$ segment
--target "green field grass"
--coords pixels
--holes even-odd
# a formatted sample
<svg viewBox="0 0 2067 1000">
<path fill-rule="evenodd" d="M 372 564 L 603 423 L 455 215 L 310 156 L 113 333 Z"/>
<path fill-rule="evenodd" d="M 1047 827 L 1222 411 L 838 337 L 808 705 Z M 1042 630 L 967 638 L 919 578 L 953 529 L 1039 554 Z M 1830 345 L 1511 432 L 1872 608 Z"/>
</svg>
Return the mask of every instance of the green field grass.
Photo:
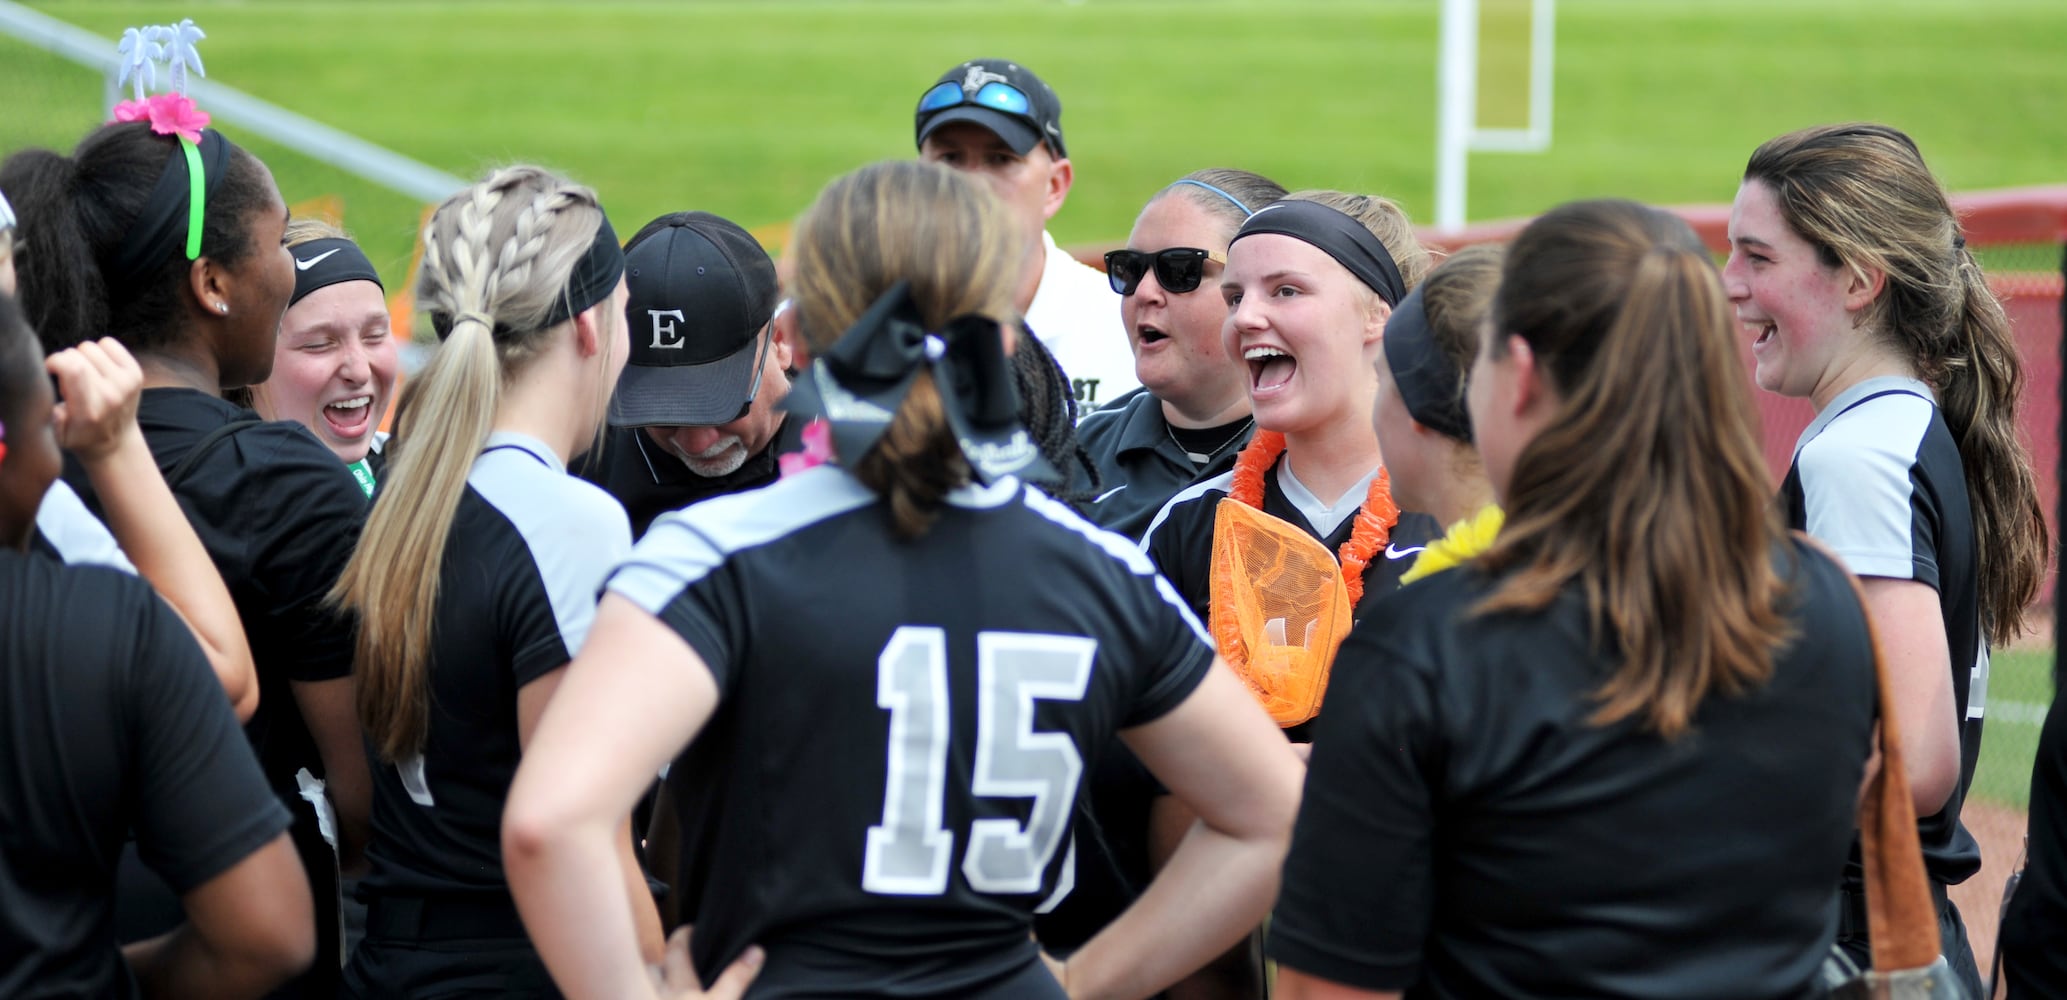
<svg viewBox="0 0 2067 1000">
<path fill-rule="evenodd" d="M 1991 660 L 1987 710 L 1982 749 L 1970 793 L 1973 797 L 2022 809 L 2028 806 L 2030 777 L 2042 721 L 2038 710 L 2051 701 L 2053 650 L 2040 648 L 1998 652 Z"/>
<path fill-rule="evenodd" d="M 1209 164 L 1251 167 L 1294 187 L 1326 186 L 1394 195 L 1419 219 L 1431 214 L 1437 6 L 1435 2 L 1134 2 L 551 4 L 502 3 L 212 2 L 39 4 L 42 9 L 115 40 L 124 26 L 193 16 L 210 34 L 201 47 L 211 77 L 465 177 L 498 163 L 536 160 L 597 186 L 624 233 L 663 211 L 702 207 L 759 227 L 792 219 L 827 179 L 864 161 L 912 155 L 910 106 L 938 72 L 964 57 L 1003 54 L 1035 66 L 1061 93 L 1078 185 L 1052 228 L 1065 243 L 1123 238 L 1143 197 L 1181 173 Z M 1566 0 L 1559 7 L 1555 144 L 1545 155 L 1473 157 L 1472 217 L 1524 216 L 1573 197 L 1619 195 L 1666 203 L 1727 200 L 1748 151 L 1763 138 L 1802 124 L 1859 117 L 1890 121 L 1915 134 L 1950 187 L 1969 189 L 2067 180 L 2067 5 L 2051 0 L 1672 3 L 1643 0 Z M 72 143 L 101 113 L 101 88 L 93 73 L 0 39 L 0 150 Z M 335 193 L 380 266 L 399 278 L 422 206 L 262 143 L 251 143 L 272 166 L 290 202 Z"/>
</svg>

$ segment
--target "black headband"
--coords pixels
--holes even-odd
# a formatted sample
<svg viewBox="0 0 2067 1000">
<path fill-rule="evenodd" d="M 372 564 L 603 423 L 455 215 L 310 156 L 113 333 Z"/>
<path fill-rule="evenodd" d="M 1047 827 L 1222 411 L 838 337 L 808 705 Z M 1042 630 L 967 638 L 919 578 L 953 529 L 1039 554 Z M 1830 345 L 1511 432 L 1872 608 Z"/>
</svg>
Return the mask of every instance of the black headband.
<svg viewBox="0 0 2067 1000">
<path fill-rule="evenodd" d="M 1011 361 L 1005 353 L 1000 328 L 994 320 L 972 315 L 955 318 L 940 332 L 927 332 L 910 295 L 909 282 L 899 282 L 877 299 L 870 309 L 797 379 L 784 403 L 786 410 L 808 418 L 823 417 L 829 422 L 835 452 L 852 467 L 885 434 L 919 371 L 930 368 L 949 424 L 978 481 L 986 484 L 1005 475 L 1052 479 L 1054 473 L 1018 417 L 1019 403 Z"/>
<path fill-rule="evenodd" d="M 289 308 L 319 289 L 348 281 L 369 281 L 385 290 L 378 274 L 359 246 L 348 238 L 319 238 L 292 247 L 296 270 L 294 290 L 289 303 Z"/>
<path fill-rule="evenodd" d="M 1299 200 L 1281 200 L 1256 211 L 1243 225 L 1230 243 L 1261 233 L 1286 235 L 1314 246 L 1330 255 L 1375 292 L 1389 305 L 1397 307 L 1406 295 L 1405 283 L 1392 257 L 1379 239 L 1354 218 L 1321 203 Z"/>
<path fill-rule="evenodd" d="M 563 322 L 603 301 L 614 291 L 625 270 L 624 252 L 606 215 L 601 215 L 598 229 L 587 252 L 575 265 L 569 277 L 565 292 L 535 329 L 543 330 Z M 431 318 L 436 337 L 442 341 L 450 335 L 453 319 L 450 315 L 433 312 Z M 494 336 L 505 337 L 517 331 L 498 320 L 493 326 Z"/>
<path fill-rule="evenodd" d="M 190 206 L 192 184 L 185 150 L 181 148 L 182 140 L 169 137 L 173 149 L 149 196 L 128 231 L 109 270 L 112 286 L 121 288 L 159 266 L 186 242 L 192 213 Z M 205 201 L 211 201 L 225 174 L 233 144 L 214 129 L 202 129 L 197 147 L 204 176 Z"/>
<path fill-rule="evenodd" d="M 1395 385 L 1409 414 L 1419 423 L 1457 441 L 1469 443 L 1473 440 L 1469 414 L 1464 403 L 1462 374 L 1436 340 L 1430 325 L 1421 288 L 1417 288 L 1396 307 L 1386 323 L 1383 345 L 1384 356 Z"/>
</svg>

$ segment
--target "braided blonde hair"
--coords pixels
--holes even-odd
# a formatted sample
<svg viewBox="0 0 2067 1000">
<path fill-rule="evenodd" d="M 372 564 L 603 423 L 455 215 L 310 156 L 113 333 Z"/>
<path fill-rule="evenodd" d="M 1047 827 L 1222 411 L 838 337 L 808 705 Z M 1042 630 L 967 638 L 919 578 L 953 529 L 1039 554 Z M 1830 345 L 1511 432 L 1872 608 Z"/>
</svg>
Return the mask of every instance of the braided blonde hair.
<svg viewBox="0 0 2067 1000">
<path fill-rule="evenodd" d="M 424 230 L 417 296 L 419 306 L 450 326 L 447 340 L 424 370 L 406 385 L 398 407 L 390 469 L 353 555 L 332 593 L 333 601 L 358 615 L 357 706 L 361 722 L 383 760 L 400 761 L 421 753 L 429 718 L 428 656 L 448 534 L 474 460 L 490 433 L 504 384 L 546 348 L 559 324 L 544 326 L 605 218 L 593 192 L 536 167 L 518 166 L 503 169 L 442 203 Z"/>
</svg>

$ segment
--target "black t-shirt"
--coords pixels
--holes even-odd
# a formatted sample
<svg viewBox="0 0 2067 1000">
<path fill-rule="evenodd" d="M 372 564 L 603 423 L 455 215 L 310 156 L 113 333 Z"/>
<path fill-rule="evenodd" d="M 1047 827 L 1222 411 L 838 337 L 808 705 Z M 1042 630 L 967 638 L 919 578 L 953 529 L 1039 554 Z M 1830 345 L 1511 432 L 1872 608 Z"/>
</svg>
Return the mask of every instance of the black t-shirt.
<svg viewBox="0 0 2067 1000">
<path fill-rule="evenodd" d="M 0 551 L 0 997 L 135 996 L 136 988 L 114 942 L 114 882 L 118 855 L 132 832 L 145 863 L 183 894 L 220 875 L 282 833 L 290 817 L 267 787 L 213 671 L 183 624 L 143 582 L 110 569 L 64 566 L 45 558 Z"/>
<path fill-rule="evenodd" d="M 1153 721 L 1188 698 L 1213 661 L 1205 631 L 1132 544 L 1095 528 L 1055 500 L 1014 480 L 956 490 L 928 532 L 910 543 L 893 537 L 882 501 L 845 471 L 829 464 L 753 492 L 716 499 L 659 519 L 609 585 L 674 628 L 709 666 L 722 694 L 716 714 L 668 773 L 683 819 L 683 912 L 696 922 L 695 964 L 708 979 L 752 942 L 769 952 L 752 996 L 1062 996 L 1052 978 L 1028 974 L 1038 961 L 1029 921 L 1066 892 L 1076 855 L 1069 820 L 1083 777 L 1116 730 Z M 1047 994 L 1013 993 L 1044 980 Z"/>
<path fill-rule="evenodd" d="M 326 607 L 325 599 L 355 546 L 366 511 L 366 496 L 337 457 L 300 424 L 289 421 L 251 423 L 215 441 L 182 476 L 171 475 L 209 432 L 235 421 L 258 421 L 257 414 L 193 389 L 152 388 L 143 390 L 137 418 L 151 450 L 183 511 L 224 579 L 239 613 L 258 673 L 261 701 L 246 729 L 273 789 L 291 801 L 299 797 L 294 772 L 304 766 L 320 778 L 324 770 L 288 685 L 292 681 L 324 681 L 349 676 L 355 651 L 351 621 Z M 80 466 L 68 457 L 64 477 L 97 517 L 104 512 Z"/>
<path fill-rule="evenodd" d="M 767 448 L 748 458 L 740 468 L 725 476 L 707 477 L 694 473 L 682 461 L 653 442 L 642 428 L 610 427 L 599 450 L 580 457 L 572 465 L 574 474 L 599 486 L 617 499 L 631 519 L 633 538 L 641 538 L 658 515 L 716 496 L 758 488 L 776 480 L 780 476 L 779 456 L 802 451 L 801 433 L 806 422 L 787 415 Z"/>
<path fill-rule="evenodd" d="M 517 718 L 518 690 L 568 663 L 588 632 L 604 577 L 631 549 L 624 513 L 599 489 L 570 476 L 547 446 L 523 435 L 496 433 L 473 465 L 446 543 L 429 663 L 430 713 L 423 753 L 399 764 L 375 763 L 370 872 L 362 884 L 369 894 L 404 894 L 509 899 L 499 851 L 503 804 L 521 755 Z"/>
<path fill-rule="evenodd" d="M 1143 388 L 1136 388 L 1082 419 L 1076 426 L 1077 437 L 1098 470 L 1100 492 L 1086 509 L 1090 517 L 1104 528 L 1140 540 L 1152 520 L 1173 495 L 1190 485 L 1228 472 L 1253 433 L 1253 421 L 1245 421 L 1217 438 L 1204 466 L 1194 463 L 1172 435 L 1158 399 Z"/>
<path fill-rule="evenodd" d="M 1960 780 L 1942 810 L 1918 822 L 1928 874 L 1942 884 L 1960 884 L 1980 869 L 1980 848 L 1958 819 L 1981 746 L 1989 658 L 1980 623 L 1977 546 L 1961 460 L 1956 444 L 1923 382 L 1897 377 L 1867 379 L 1838 395 L 1802 433 L 1781 494 L 1790 527 L 1803 530 L 1832 548 L 1852 572 L 1861 576 L 1916 580 L 1937 590 L 1946 633 L 1961 743 Z M 1847 869 L 1846 882 L 1857 889 L 1861 875 L 1856 863 Z"/>
<path fill-rule="evenodd" d="M 1616 660 L 1598 647 L 1579 587 L 1571 584 L 1543 613 L 1464 617 L 1494 586 L 1468 565 L 1418 581 L 1374 603 L 1337 655 L 1267 950 L 1283 966 L 1366 990 L 1403 990 L 1413 998 L 1547 997 L 1774 998 L 1807 996 L 1836 931 L 1837 897 L 1832 890 L 1854 833 L 1856 799 L 1875 715 L 1875 677 L 1863 611 L 1838 566 L 1791 544 L 1773 557 L 1790 590 L 1783 604 L 1797 638 L 1777 655 L 1770 682 L 1741 697 L 1711 694 L 1696 711 L 1691 732 L 1666 742 L 1631 718 L 1603 727 L 1589 721 Z"/>
<path fill-rule="evenodd" d="M 2040 734 L 2032 778 L 2029 809 L 2028 858 L 2022 878 L 2003 921 L 2001 933 L 2005 974 L 2011 999 L 2067 997 L 2067 701 L 2056 694 Z"/>
</svg>

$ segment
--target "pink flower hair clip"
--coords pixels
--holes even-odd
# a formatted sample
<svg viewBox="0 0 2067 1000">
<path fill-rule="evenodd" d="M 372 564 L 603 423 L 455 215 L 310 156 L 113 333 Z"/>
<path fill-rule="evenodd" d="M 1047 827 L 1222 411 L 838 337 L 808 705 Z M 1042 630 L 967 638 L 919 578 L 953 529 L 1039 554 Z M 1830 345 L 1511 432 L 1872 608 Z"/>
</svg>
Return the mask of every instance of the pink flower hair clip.
<svg viewBox="0 0 2067 1000">
<path fill-rule="evenodd" d="M 201 130 L 210 124 L 211 116 L 197 107 L 185 94 L 166 93 L 152 96 L 146 99 L 126 101 L 115 105 L 112 122 L 147 122 L 155 134 L 175 136 L 190 143 L 199 143 Z"/>
<path fill-rule="evenodd" d="M 817 418 L 809 422 L 802 431 L 801 438 L 804 448 L 801 452 L 783 454 L 778 457 L 781 477 L 788 477 L 826 463 L 834 457 L 831 444 L 830 426 L 824 418 Z"/>
<path fill-rule="evenodd" d="M 126 29 L 117 47 L 121 66 L 117 85 L 131 84 L 134 97 L 113 107 L 112 122 L 148 122 L 155 134 L 176 136 L 190 143 L 199 142 L 201 130 L 210 124 L 210 114 L 200 110 L 187 95 L 188 76 L 206 76 L 196 43 L 207 36 L 188 18 L 176 24 Z M 156 83 L 159 63 L 164 63 L 171 91 L 151 97 L 148 92 Z"/>
</svg>

